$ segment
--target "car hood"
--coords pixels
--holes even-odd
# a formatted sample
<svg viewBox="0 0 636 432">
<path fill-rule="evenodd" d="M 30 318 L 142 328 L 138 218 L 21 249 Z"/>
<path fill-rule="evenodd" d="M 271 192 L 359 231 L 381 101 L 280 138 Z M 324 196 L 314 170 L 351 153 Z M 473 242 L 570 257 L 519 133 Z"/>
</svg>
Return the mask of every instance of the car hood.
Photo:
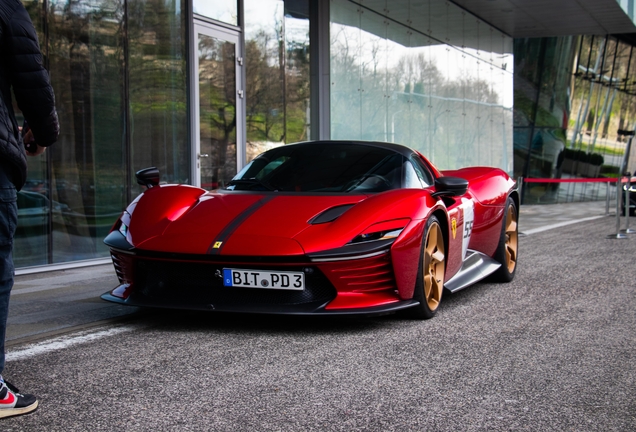
<svg viewBox="0 0 636 432">
<path fill-rule="evenodd" d="M 129 231 L 133 246 L 143 250 L 187 254 L 204 254 L 234 256 L 281 256 L 300 255 L 342 247 L 371 225 L 377 222 L 401 218 L 411 218 L 430 196 L 427 192 L 414 190 L 397 190 L 371 195 L 305 195 L 289 193 L 208 192 L 189 186 L 163 186 L 149 190 L 127 209 L 132 214 Z M 340 206 L 347 206 L 347 210 L 334 220 L 321 223 L 311 223 L 313 219 L 327 210 Z"/>
<path fill-rule="evenodd" d="M 366 198 L 365 196 L 311 196 L 241 193 L 203 193 L 190 203 L 179 202 L 165 210 L 162 205 L 171 198 L 148 193 L 135 205 L 130 230 L 135 247 L 147 250 L 181 253 L 266 256 L 277 255 L 302 255 L 304 250 L 295 237 L 310 226 L 309 221 L 327 209 L 341 205 L 354 204 Z"/>
</svg>

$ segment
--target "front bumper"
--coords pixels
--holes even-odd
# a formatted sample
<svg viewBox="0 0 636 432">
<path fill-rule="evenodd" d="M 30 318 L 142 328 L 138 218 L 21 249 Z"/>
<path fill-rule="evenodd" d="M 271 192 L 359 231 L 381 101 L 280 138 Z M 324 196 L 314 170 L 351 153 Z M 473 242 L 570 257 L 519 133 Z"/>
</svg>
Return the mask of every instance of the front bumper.
<svg viewBox="0 0 636 432">
<path fill-rule="evenodd" d="M 228 305 L 198 304 L 182 304 L 167 302 L 160 302 L 152 301 L 144 302 L 142 299 L 134 298 L 123 299 L 112 295 L 110 291 L 100 296 L 103 300 L 129 306 L 149 308 L 154 308 L 188 310 L 194 310 L 216 312 L 243 313 L 280 315 L 311 315 L 334 316 L 360 315 L 367 316 L 380 315 L 397 312 L 412 307 L 417 306 L 419 302 L 412 300 L 403 300 L 384 305 L 364 308 L 336 309 L 325 309 L 325 305 L 320 306 L 312 310 L 308 309 L 283 308 L 272 305 L 253 306 L 255 305 L 236 305 L 232 306 Z"/>
<path fill-rule="evenodd" d="M 122 237 L 118 233 L 108 238 L 114 266 L 120 282 L 119 286 L 102 296 L 104 300 L 132 306 L 214 311 L 301 315 L 326 314 L 332 315 L 355 314 L 373 314 L 391 312 L 418 305 L 417 301 L 401 299 L 398 294 L 389 249 L 351 256 L 236 257 L 205 255 L 184 255 L 138 250 L 122 242 L 112 242 L 113 238 Z M 305 276 L 305 288 L 303 291 L 229 287 L 223 286 L 223 268 L 239 268 L 259 270 L 304 272 Z"/>
</svg>

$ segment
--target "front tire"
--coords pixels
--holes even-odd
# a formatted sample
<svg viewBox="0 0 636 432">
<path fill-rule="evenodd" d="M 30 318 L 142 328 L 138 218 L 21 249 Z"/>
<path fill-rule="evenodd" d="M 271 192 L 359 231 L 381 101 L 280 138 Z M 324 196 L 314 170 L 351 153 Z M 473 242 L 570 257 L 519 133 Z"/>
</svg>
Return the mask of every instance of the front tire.
<svg viewBox="0 0 636 432">
<path fill-rule="evenodd" d="M 435 315 L 441 301 L 444 283 L 444 277 L 446 265 L 446 258 L 444 236 L 438 219 L 434 216 L 430 216 L 426 224 L 422 245 L 418 272 L 413 299 L 419 301 L 419 305 L 408 310 L 412 318 L 421 319 L 430 319 Z"/>
<path fill-rule="evenodd" d="M 491 280 L 498 282 L 509 282 L 513 280 L 516 271 L 518 251 L 518 212 L 515 204 L 512 198 L 508 198 L 505 212 L 502 224 L 502 230 L 498 247 L 493 258 L 502 265 L 491 277 Z"/>
</svg>

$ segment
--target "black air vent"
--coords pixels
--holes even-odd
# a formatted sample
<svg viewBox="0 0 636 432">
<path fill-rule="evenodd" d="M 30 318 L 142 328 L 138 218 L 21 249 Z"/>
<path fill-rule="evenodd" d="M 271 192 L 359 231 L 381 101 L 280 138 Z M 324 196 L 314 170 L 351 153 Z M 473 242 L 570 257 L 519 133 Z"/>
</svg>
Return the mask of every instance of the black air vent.
<svg viewBox="0 0 636 432">
<path fill-rule="evenodd" d="M 335 220 L 343 214 L 349 209 L 355 205 L 353 204 L 347 204 L 330 208 L 324 211 L 310 220 L 308 224 L 319 224 L 331 222 Z"/>
</svg>

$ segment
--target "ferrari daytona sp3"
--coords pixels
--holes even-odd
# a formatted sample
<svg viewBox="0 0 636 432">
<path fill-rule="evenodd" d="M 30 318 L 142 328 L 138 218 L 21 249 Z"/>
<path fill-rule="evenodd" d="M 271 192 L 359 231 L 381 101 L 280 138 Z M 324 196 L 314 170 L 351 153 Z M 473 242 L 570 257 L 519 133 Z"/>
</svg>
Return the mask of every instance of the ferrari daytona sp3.
<svg viewBox="0 0 636 432">
<path fill-rule="evenodd" d="M 519 195 L 514 183 L 506 173 L 498 168 L 474 167 L 442 172 L 418 152 L 404 146 L 380 142 L 320 141 L 287 145 L 269 150 L 252 160 L 222 189 L 210 191 L 187 185 L 160 184 L 158 169 L 150 168 L 137 172 L 137 181 L 148 188 L 129 205 L 106 238 L 120 285 L 101 297 L 106 300 L 127 305 L 234 312 L 287 314 L 375 314 L 402 310 L 416 318 L 430 318 L 437 312 L 444 290 L 455 292 L 487 277 L 502 282 L 513 280 L 517 264 Z"/>
</svg>

